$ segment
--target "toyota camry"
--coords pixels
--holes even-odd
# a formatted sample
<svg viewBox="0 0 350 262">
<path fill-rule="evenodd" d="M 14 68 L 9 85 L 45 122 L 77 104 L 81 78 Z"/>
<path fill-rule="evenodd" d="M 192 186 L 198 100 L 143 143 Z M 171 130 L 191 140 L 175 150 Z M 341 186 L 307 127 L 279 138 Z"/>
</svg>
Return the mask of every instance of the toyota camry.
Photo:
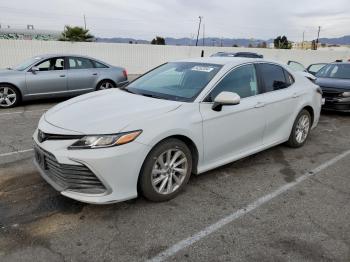
<svg viewBox="0 0 350 262">
<path fill-rule="evenodd" d="M 295 73 L 282 64 L 260 59 L 210 57 L 170 62 L 162 65 L 145 74 L 121 89 L 111 89 L 92 94 L 86 94 L 58 104 L 43 115 L 34 134 L 35 163 L 43 178 L 63 195 L 79 201 L 98 204 L 103 204 L 127 200 L 141 195 L 152 201 L 163 201 L 171 199 L 178 195 L 188 182 L 191 174 L 199 174 L 285 142 L 291 147 L 301 147 L 306 142 L 311 130 L 316 127 L 319 119 L 322 100 L 322 90 L 303 76 Z"/>
</svg>

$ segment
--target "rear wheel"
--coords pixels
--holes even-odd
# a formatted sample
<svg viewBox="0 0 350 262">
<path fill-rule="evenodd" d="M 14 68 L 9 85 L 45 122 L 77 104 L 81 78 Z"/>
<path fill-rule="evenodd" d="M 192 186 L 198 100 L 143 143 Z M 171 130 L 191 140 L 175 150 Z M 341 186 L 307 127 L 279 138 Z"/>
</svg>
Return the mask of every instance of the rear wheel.
<svg viewBox="0 0 350 262">
<path fill-rule="evenodd" d="M 98 84 L 96 89 L 97 91 L 102 90 L 111 89 L 109 88 L 114 88 L 115 86 L 115 85 L 112 81 L 108 80 L 104 80 L 102 81 Z"/>
<path fill-rule="evenodd" d="M 168 139 L 157 145 L 150 153 L 147 157 L 141 171 L 139 185 L 142 193 L 148 200 L 160 202 L 168 200 L 173 198 L 180 193 L 180 192 L 187 183 L 191 174 L 192 166 L 192 159 L 191 152 L 183 141 L 176 139 Z"/>
<path fill-rule="evenodd" d="M 311 118 L 310 114 L 307 110 L 303 109 L 298 115 L 293 125 L 293 127 L 288 141 L 287 144 L 292 147 L 296 148 L 300 147 L 304 145 L 308 137 L 311 127 Z"/>
<path fill-rule="evenodd" d="M 20 101 L 20 94 L 16 88 L 12 86 L 8 85 L 0 85 L 0 108 L 8 108 L 15 107 Z"/>
</svg>

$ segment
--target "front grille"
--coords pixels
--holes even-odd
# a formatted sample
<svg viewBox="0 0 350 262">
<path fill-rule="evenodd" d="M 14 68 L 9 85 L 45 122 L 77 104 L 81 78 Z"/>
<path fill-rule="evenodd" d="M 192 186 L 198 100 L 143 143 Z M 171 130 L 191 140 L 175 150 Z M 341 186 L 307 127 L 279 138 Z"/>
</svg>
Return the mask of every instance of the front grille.
<svg viewBox="0 0 350 262">
<path fill-rule="evenodd" d="M 63 190 L 69 190 L 81 193 L 92 194 L 97 194 L 104 193 L 106 190 L 105 186 L 101 182 L 90 169 L 85 166 L 81 166 L 64 164 L 60 164 L 56 159 L 54 155 L 38 146 L 35 146 L 35 157 L 38 164 L 47 176 L 51 180 L 57 184 Z"/>
<path fill-rule="evenodd" d="M 69 140 L 80 139 L 85 136 L 83 135 L 68 135 L 54 134 L 44 133 L 43 131 L 39 130 L 38 131 L 37 138 L 40 143 L 41 143 L 47 140 Z"/>
</svg>

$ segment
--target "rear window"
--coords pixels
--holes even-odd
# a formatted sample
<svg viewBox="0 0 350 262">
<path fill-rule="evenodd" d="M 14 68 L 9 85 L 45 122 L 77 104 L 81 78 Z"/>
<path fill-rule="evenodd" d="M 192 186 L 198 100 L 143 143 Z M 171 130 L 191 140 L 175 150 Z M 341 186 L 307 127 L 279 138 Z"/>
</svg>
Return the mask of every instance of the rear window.
<svg viewBox="0 0 350 262">
<path fill-rule="evenodd" d="M 263 77 L 263 81 L 265 90 L 265 92 L 269 92 L 285 88 L 289 86 L 290 86 L 290 80 L 287 80 L 285 74 L 285 70 L 280 66 L 272 64 L 258 64 L 259 70 Z"/>
<path fill-rule="evenodd" d="M 96 68 L 108 68 L 108 66 L 102 63 L 92 60 L 91 60 L 95 67 Z"/>
</svg>

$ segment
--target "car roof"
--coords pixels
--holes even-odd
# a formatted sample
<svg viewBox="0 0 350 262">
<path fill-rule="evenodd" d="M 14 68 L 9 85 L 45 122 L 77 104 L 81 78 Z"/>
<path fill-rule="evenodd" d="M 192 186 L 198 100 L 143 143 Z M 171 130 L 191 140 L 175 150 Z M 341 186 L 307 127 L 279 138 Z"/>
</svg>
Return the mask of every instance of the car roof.
<svg viewBox="0 0 350 262">
<path fill-rule="evenodd" d="M 275 63 L 281 65 L 283 65 L 281 63 L 273 61 L 271 61 L 259 58 L 255 58 L 235 57 L 202 57 L 198 58 L 194 58 L 172 61 L 173 62 L 183 62 L 204 63 L 213 64 L 224 65 L 228 65 L 233 66 L 246 63 L 253 62 L 260 62 Z"/>
<path fill-rule="evenodd" d="M 85 58 L 96 60 L 98 60 L 98 59 L 88 56 L 75 54 L 59 53 L 55 54 L 43 54 L 34 56 L 34 57 L 38 57 L 43 59 L 52 57 L 65 56 L 73 56 Z"/>
</svg>

